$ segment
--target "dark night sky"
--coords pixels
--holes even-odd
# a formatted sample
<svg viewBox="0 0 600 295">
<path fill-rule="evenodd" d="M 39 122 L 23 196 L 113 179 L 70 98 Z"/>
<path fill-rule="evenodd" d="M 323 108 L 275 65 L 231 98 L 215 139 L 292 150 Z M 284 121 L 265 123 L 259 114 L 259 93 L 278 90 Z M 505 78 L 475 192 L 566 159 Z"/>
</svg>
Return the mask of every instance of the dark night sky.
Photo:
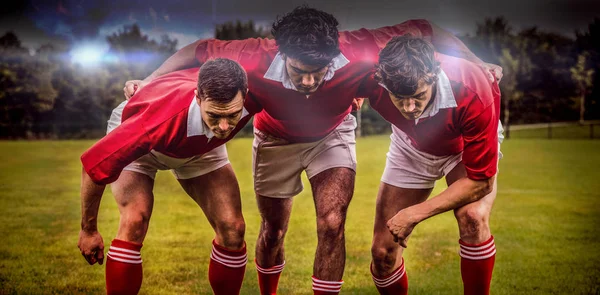
<svg viewBox="0 0 600 295">
<path fill-rule="evenodd" d="M 305 3 L 334 14 L 341 23 L 341 29 L 371 28 L 398 23 L 411 18 L 426 18 L 457 34 L 474 33 L 476 23 L 481 22 L 487 17 L 504 16 L 515 30 L 537 25 L 542 30 L 552 31 L 573 36 L 576 29 L 583 29 L 596 17 L 600 17 L 600 0 L 557 0 L 539 1 L 517 0 L 482 1 L 466 0 L 447 0 L 443 1 L 423 0 L 414 1 L 390 0 L 348 1 L 341 0 L 303 1 L 286 1 L 260 0 L 256 1 L 222 0 L 200 0 L 194 1 L 158 0 L 110 0 L 106 1 L 72 0 L 51 1 L 31 0 L 18 3 L 3 4 L 0 22 L 0 35 L 9 30 L 15 31 L 25 46 L 36 47 L 43 43 L 63 38 L 77 43 L 91 41 L 103 42 L 105 36 L 117 31 L 125 24 L 139 23 L 143 32 L 157 39 L 165 33 L 178 39 L 180 47 L 199 38 L 212 36 L 214 23 L 221 23 L 231 20 L 253 20 L 260 25 L 269 26 L 274 18 L 289 11 L 298 5 Z M 213 15 L 213 2 L 217 7 Z"/>
</svg>

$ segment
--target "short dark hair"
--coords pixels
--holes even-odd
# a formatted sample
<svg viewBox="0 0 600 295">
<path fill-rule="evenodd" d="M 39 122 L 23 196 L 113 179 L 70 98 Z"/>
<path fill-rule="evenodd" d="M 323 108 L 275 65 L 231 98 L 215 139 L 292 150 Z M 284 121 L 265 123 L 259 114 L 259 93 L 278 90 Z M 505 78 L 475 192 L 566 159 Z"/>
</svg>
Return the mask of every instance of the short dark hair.
<svg viewBox="0 0 600 295">
<path fill-rule="evenodd" d="M 435 58 L 434 46 L 423 38 L 407 35 L 393 37 L 379 53 L 379 61 L 377 67 L 377 72 L 375 76 L 378 81 L 384 84 L 387 89 L 394 94 L 403 96 L 412 95 L 417 91 L 419 82 L 422 78 L 428 84 L 434 83 L 440 70 L 439 63 Z"/>
<path fill-rule="evenodd" d="M 232 101 L 240 90 L 243 97 L 247 94 L 248 82 L 245 70 L 236 62 L 232 60 L 224 58 L 216 58 L 205 62 L 200 68 L 197 86 L 198 94 L 201 100 L 209 99 L 221 103 L 228 103 Z"/>
<path fill-rule="evenodd" d="M 302 5 L 282 17 L 278 17 L 273 24 L 271 32 L 279 48 L 279 51 L 289 57 L 300 60 L 303 63 L 313 66 L 325 66 L 331 62 L 333 58 L 340 54 L 339 41 L 338 22 L 332 14 Z"/>
</svg>

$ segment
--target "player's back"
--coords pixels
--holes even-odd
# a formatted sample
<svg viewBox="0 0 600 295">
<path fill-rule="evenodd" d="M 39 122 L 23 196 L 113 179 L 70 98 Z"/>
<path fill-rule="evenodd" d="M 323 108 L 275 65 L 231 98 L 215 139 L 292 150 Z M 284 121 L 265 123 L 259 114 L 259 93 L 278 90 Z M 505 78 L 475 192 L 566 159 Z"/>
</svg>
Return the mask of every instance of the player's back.
<svg viewBox="0 0 600 295">
<path fill-rule="evenodd" d="M 189 107 L 190 101 L 194 96 L 194 91 L 197 86 L 198 68 L 192 68 L 166 74 L 155 79 L 145 87 L 139 90 L 128 102 L 123 111 L 122 122 L 133 116 L 142 116 L 148 118 L 157 123 L 167 120 L 184 109 Z"/>
</svg>

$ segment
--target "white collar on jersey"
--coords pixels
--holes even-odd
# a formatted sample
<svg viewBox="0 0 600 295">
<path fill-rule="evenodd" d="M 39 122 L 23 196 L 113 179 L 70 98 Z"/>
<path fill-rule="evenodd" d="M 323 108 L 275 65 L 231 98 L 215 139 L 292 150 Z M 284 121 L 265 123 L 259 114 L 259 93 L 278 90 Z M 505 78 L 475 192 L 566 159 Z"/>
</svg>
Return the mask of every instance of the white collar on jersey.
<svg viewBox="0 0 600 295">
<path fill-rule="evenodd" d="M 440 109 L 444 109 L 457 107 L 457 103 L 454 95 L 452 89 L 449 79 L 443 70 L 440 70 L 440 73 L 438 75 L 436 94 L 432 103 L 428 108 L 424 110 L 420 117 L 415 120 L 415 123 L 418 123 L 419 119 L 428 117 L 432 117 L 438 113 Z"/>
<path fill-rule="evenodd" d="M 267 71 L 264 76 L 264 78 L 275 81 L 281 82 L 286 89 L 297 90 L 292 81 L 290 80 L 286 70 L 285 64 L 285 60 L 279 51 L 274 58 Z M 324 77 L 324 81 L 328 81 L 332 79 L 335 71 L 347 65 L 350 61 L 341 53 L 333 59 L 332 63 Z"/>
<path fill-rule="evenodd" d="M 203 121 L 201 115 L 201 109 L 200 105 L 196 102 L 196 96 L 194 95 L 191 102 L 190 106 L 188 110 L 187 131 L 187 137 L 196 136 L 205 136 L 210 139 L 214 136 L 214 134 Z M 244 106 L 241 118 L 243 118 L 249 114 L 249 113 Z"/>
</svg>

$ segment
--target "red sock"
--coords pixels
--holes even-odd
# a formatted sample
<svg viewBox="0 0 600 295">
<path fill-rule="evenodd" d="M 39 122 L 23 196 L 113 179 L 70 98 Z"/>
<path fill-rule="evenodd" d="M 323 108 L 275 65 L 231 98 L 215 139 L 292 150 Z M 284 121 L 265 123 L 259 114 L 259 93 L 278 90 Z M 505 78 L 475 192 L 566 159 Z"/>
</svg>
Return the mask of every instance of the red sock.
<svg viewBox="0 0 600 295">
<path fill-rule="evenodd" d="M 213 239 L 213 246 L 209 266 L 209 281 L 215 295 L 230 295 L 239 294 L 244 276 L 247 260 L 246 249 L 245 242 L 242 250 L 231 250 L 218 245 Z"/>
<path fill-rule="evenodd" d="M 343 282 L 344 281 L 326 281 L 318 279 L 314 276 L 312 276 L 312 287 L 314 294 L 315 295 L 331 295 L 338 294 L 340 293 Z"/>
<path fill-rule="evenodd" d="M 373 274 L 373 270 L 371 265 L 371 270 L 372 278 L 375 284 L 377 289 L 381 295 L 404 295 L 408 294 L 408 281 L 406 272 L 405 271 L 404 260 L 402 257 L 402 262 L 400 266 L 394 271 L 390 274 L 382 278 L 378 278 Z"/>
<path fill-rule="evenodd" d="M 281 273 L 283 271 L 285 264 L 285 260 L 281 265 L 277 265 L 269 268 L 263 268 L 258 265 L 255 259 L 255 264 L 257 269 L 259 286 L 261 295 L 276 295 L 279 280 Z"/>
<path fill-rule="evenodd" d="M 490 285 L 495 259 L 496 250 L 493 237 L 480 244 L 474 245 L 470 245 L 460 240 L 461 272 L 464 288 L 464 295 L 489 295 Z"/>
<path fill-rule="evenodd" d="M 114 239 L 107 254 L 106 270 L 106 286 L 107 294 L 112 295 L 117 294 L 121 295 L 138 294 L 142 283 L 143 274 L 142 269 L 142 261 L 140 252 L 142 245 L 140 244 Z"/>
</svg>

